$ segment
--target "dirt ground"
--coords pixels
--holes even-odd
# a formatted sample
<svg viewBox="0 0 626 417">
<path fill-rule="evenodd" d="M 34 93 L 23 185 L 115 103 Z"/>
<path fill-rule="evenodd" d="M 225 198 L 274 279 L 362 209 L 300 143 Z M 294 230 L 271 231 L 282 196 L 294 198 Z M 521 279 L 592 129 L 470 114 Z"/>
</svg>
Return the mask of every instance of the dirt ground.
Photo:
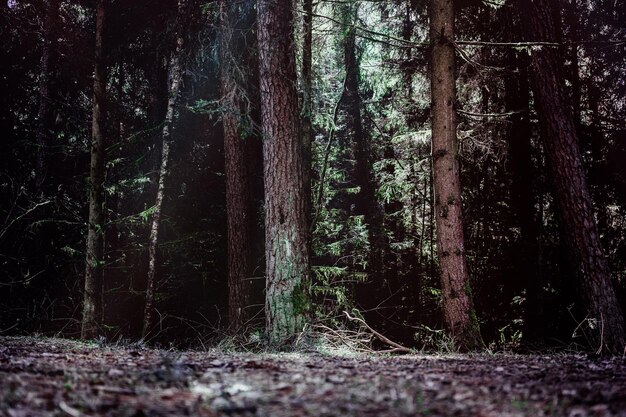
<svg viewBox="0 0 626 417">
<path fill-rule="evenodd" d="M 312 354 L 263 354 L 210 352 L 182 352 L 102 346 L 58 339 L 14 338 L 0 337 L 0 415 L 13 417 L 42 416 L 277 416 L 474 416 L 478 417 L 497 416 L 626 416 L 626 362 L 623 358 L 609 359 L 591 359 L 584 355 L 519 356 L 515 355 L 418 355 L 389 357 L 369 355 L 348 356 Z"/>
</svg>

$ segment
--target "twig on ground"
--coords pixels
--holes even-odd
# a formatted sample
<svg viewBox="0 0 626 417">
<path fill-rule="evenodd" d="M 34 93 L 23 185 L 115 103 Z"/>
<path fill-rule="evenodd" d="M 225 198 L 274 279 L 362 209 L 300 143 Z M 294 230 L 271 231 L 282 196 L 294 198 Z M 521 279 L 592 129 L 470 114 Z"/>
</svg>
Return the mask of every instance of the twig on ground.
<svg viewBox="0 0 626 417">
<path fill-rule="evenodd" d="M 336 348 L 342 345 L 362 353 L 376 353 L 368 346 L 371 342 L 372 336 L 371 334 L 366 334 L 362 332 L 356 332 L 348 330 L 333 329 L 322 324 L 317 324 L 313 327 L 320 329 L 320 333 L 328 343 L 331 343 Z"/>
<path fill-rule="evenodd" d="M 72 417 L 86 417 L 83 413 L 76 409 L 70 406 L 63 401 L 62 400 L 59 404 L 59 409 L 65 413 Z"/>
<path fill-rule="evenodd" d="M 362 319 L 357 317 L 352 317 L 346 310 L 344 312 L 348 319 L 352 321 L 356 321 L 360 323 L 364 326 L 375 336 L 384 343 L 388 345 L 393 347 L 393 349 L 381 352 L 384 353 L 411 353 L 411 349 L 403 346 L 391 340 L 383 335 L 372 328 Z"/>
</svg>

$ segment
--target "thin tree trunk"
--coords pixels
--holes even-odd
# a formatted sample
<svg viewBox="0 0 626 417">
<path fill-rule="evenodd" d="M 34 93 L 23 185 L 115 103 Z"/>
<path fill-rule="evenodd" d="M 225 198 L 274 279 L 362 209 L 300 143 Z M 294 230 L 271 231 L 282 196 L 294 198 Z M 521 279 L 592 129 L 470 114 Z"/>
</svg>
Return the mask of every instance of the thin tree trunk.
<svg viewBox="0 0 626 417">
<path fill-rule="evenodd" d="M 93 100 L 91 154 L 89 188 L 89 219 L 86 254 L 86 267 L 84 289 L 83 312 L 81 338 L 86 339 L 94 338 L 99 335 L 103 314 L 103 280 L 104 258 L 104 196 L 105 156 L 106 90 L 106 67 L 103 47 L 103 43 L 106 13 L 106 0 L 99 0 L 97 5 L 96 18 L 95 66 L 93 82 Z"/>
<path fill-rule="evenodd" d="M 625 342 L 624 321 L 611 281 L 608 263 L 601 245 L 593 213 L 592 203 L 582 162 L 574 120 L 567 98 L 558 49 L 553 48 L 542 48 L 531 53 L 533 90 L 538 112 L 543 142 L 563 223 L 565 238 L 577 275 L 581 297 L 584 301 L 590 319 L 597 321 L 591 342 L 600 352 L 622 354 Z M 551 1 L 537 0 L 528 4 L 519 0 L 517 4 L 530 42 L 538 40 L 552 42 L 558 39 L 554 18 L 550 11 Z"/>
<path fill-rule="evenodd" d="M 520 251 L 517 261 L 516 269 L 518 278 L 512 285 L 515 295 L 523 288 L 526 288 L 526 304 L 523 336 L 527 342 L 535 342 L 540 341 L 543 335 L 542 331 L 543 307 L 540 296 L 542 285 L 542 280 L 538 263 L 539 256 L 538 249 L 538 229 L 535 217 L 535 207 L 536 199 L 533 193 L 533 175 L 534 169 L 531 154 L 532 150 L 531 141 L 532 134 L 530 120 L 530 94 L 528 82 L 528 75 L 524 63 L 518 58 L 519 64 L 515 72 L 508 75 L 505 79 L 505 101 L 506 111 L 517 112 L 511 116 L 511 122 L 509 132 L 509 160 L 512 179 L 511 186 L 511 205 L 515 213 L 515 217 L 520 228 L 520 236 L 519 243 Z"/>
<path fill-rule="evenodd" d="M 303 0 L 303 35 L 302 58 L 302 74 L 301 74 L 303 90 L 302 109 L 302 135 L 303 157 L 303 176 L 305 191 L 307 195 L 306 208 L 307 218 L 311 220 L 312 212 L 312 145 L 313 137 L 312 114 L 312 56 L 313 0 Z"/>
<path fill-rule="evenodd" d="M 296 70 L 292 4 L 291 0 L 258 0 L 258 38 L 260 61 L 261 105 L 263 136 L 266 243 L 266 311 L 267 330 L 270 343 L 276 345 L 284 344 L 301 332 L 308 321 L 310 306 L 310 290 L 309 229 L 306 214 L 306 193 L 303 175 L 303 159 L 299 123 L 298 101 L 296 89 Z"/>
<path fill-rule="evenodd" d="M 345 89 L 343 104 L 347 114 L 346 122 L 351 144 L 354 150 L 355 166 L 354 177 L 355 181 L 360 187 L 360 191 L 355 202 L 358 214 L 364 214 L 370 246 L 368 257 L 368 276 L 371 283 L 378 285 L 382 282 L 382 276 L 384 272 L 384 255 L 388 245 L 386 233 L 384 229 L 384 216 L 382 208 L 376 198 L 376 185 L 372 168 L 371 152 L 367 135 L 363 125 L 361 108 L 362 102 L 359 92 L 359 64 L 356 52 L 356 31 L 354 26 L 357 16 L 358 2 L 353 1 L 343 4 L 342 17 L 346 27 L 343 41 L 344 53 L 344 62 L 346 74 Z"/>
<path fill-rule="evenodd" d="M 254 162 L 258 137 L 245 131 L 251 131 L 252 109 L 247 108 L 246 103 L 253 100 L 251 88 L 253 80 L 246 78 L 240 68 L 244 68 L 251 59 L 249 50 L 246 46 L 245 34 L 253 23 L 243 25 L 237 22 L 253 9 L 253 1 L 238 3 L 222 0 L 221 5 L 222 42 L 221 57 L 221 79 L 225 159 L 227 224 L 228 240 L 229 325 L 232 332 L 236 332 L 244 326 L 251 317 L 247 308 L 250 304 L 252 287 L 250 279 L 253 275 L 256 264 L 253 247 L 255 240 L 255 230 L 257 219 L 254 180 Z"/>
<path fill-rule="evenodd" d="M 60 0 L 49 0 L 44 3 L 45 10 L 43 27 L 44 27 L 41 64 L 41 69 L 39 83 L 39 89 L 40 99 L 38 113 L 37 150 L 36 157 L 35 184 L 37 189 L 41 189 L 45 180 L 46 170 L 47 149 L 52 143 L 52 133 L 54 122 L 54 104 L 53 102 L 56 97 L 54 93 L 56 73 L 57 58 L 56 47 L 56 39 L 59 22 L 59 16 Z"/>
<path fill-rule="evenodd" d="M 437 246 L 443 295 L 443 305 L 445 321 L 452 335 L 463 349 L 474 349 L 482 346 L 478 323 L 474 310 L 466 260 L 463 228 L 457 139 L 456 134 L 457 125 L 455 111 L 456 90 L 455 84 L 454 13 L 453 0 L 431 0 L 430 17 L 430 33 L 432 48 L 431 88 L 432 102 L 432 149 L 437 237 Z"/>
<path fill-rule="evenodd" d="M 182 72 L 181 57 L 183 45 L 182 26 L 180 22 L 184 0 L 179 0 L 178 7 L 178 16 L 176 48 L 171 57 L 169 72 L 169 95 L 166 113 L 162 131 L 162 148 L 156 199 L 153 209 L 149 241 L 149 259 L 142 336 L 144 340 L 150 333 L 154 324 L 153 320 L 155 291 L 156 285 L 157 255 L 163 203 L 165 196 L 165 189 L 167 178 L 169 174 L 169 156 L 176 110 L 182 79 Z"/>
</svg>

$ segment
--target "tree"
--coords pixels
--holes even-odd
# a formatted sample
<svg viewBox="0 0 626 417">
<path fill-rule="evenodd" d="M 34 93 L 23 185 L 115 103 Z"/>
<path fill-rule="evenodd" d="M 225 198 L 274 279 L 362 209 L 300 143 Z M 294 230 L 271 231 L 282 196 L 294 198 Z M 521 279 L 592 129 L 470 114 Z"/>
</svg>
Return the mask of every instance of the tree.
<svg viewBox="0 0 626 417">
<path fill-rule="evenodd" d="M 38 113 L 38 118 L 39 126 L 37 134 L 37 145 L 36 178 L 35 180 L 37 189 L 41 187 L 46 175 L 46 149 L 52 145 L 51 135 L 54 123 L 54 101 L 56 97 L 55 90 L 55 84 L 57 73 L 57 43 L 55 39 L 58 35 L 60 0 L 52 0 L 44 3 L 44 10 L 45 8 L 43 27 L 44 31 L 42 40 L 41 67 L 39 83 L 39 89 L 40 99 Z"/>
<path fill-rule="evenodd" d="M 622 354 L 625 345 L 624 320 L 611 281 L 608 263 L 601 245 L 581 156 L 573 114 L 566 93 L 559 49 L 551 47 L 533 48 L 531 56 L 532 85 L 539 118 L 542 139 L 556 195 L 566 242 L 576 271 L 580 296 L 584 301 L 589 318 L 596 321 L 591 342 L 601 351 L 607 353 Z M 558 42 L 555 17 L 560 15 L 557 3 L 549 0 L 536 0 L 530 4 L 518 0 L 516 4 L 524 22 L 527 41 Z"/>
<path fill-rule="evenodd" d="M 96 15 L 95 67 L 93 79 L 93 100 L 92 123 L 91 154 L 89 186 L 89 218 L 86 254 L 86 267 L 84 287 L 83 312 L 81 335 L 83 339 L 94 338 L 98 335 L 102 321 L 103 310 L 104 233 L 104 209 L 105 145 L 106 103 L 106 86 L 107 82 L 106 67 L 104 52 L 104 34 L 107 0 L 98 0 Z"/>
<path fill-rule="evenodd" d="M 355 1 L 347 1 L 341 7 L 341 16 L 344 27 L 344 36 L 342 40 L 343 51 L 343 61 L 345 72 L 345 85 L 342 100 L 343 108 L 346 114 L 346 126 L 348 141 L 353 151 L 355 162 L 354 170 L 352 175 L 354 183 L 359 186 L 360 190 L 354 201 L 356 212 L 364 217 L 368 233 L 369 249 L 367 260 L 368 285 L 363 285 L 358 292 L 358 297 L 368 310 L 374 307 L 380 302 L 378 290 L 383 287 L 384 262 L 385 253 L 388 248 L 388 242 L 386 233 L 384 229 L 384 213 L 376 197 L 376 184 L 372 167 L 373 160 L 371 146 L 362 118 L 362 100 L 360 94 L 360 65 L 357 51 L 355 23 L 357 19 L 359 3 Z"/>
<path fill-rule="evenodd" d="M 258 82 L 248 65 L 253 59 L 253 50 L 248 44 L 249 39 L 255 19 L 253 1 L 233 2 L 223 0 L 220 4 L 221 30 L 221 91 L 223 111 L 222 121 L 224 136 L 227 226 L 229 306 L 229 324 L 232 332 L 239 331 L 251 317 L 249 309 L 252 295 L 252 278 L 257 265 L 255 246 L 257 223 L 258 194 L 255 179 L 257 172 L 257 160 L 261 155 L 254 120 L 258 95 L 253 89 L 258 89 Z"/>
<path fill-rule="evenodd" d="M 303 175 L 303 159 L 298 116 L 298 104 L 296 86 L 295 48 L 293 34 L 292 0 L 259 0 L 258 5 L 258 38 L 260 66 L 261 105 L 263 140 L 265 204 L 266 256 L 266 317 L 269 340 L 273 344 L 285 343 L 303 329 L 308 319 L 309 305 L 310 266 L 308 237 L 310 233 L 306 216 L 306 194 Z"/>
<path fill-rule="evenodd" d="M 542 283 L 539 266 L 538 229 L 535 217 L 535 206 L 536 198 L 533 193 L 532 175 L 528 175 L 533 171 L 530 114 L 530 94 L 525 60 L 516 57 L 512 57 L 513 62 L 517 62 L 516 71 L 507 75 L 504 81 L 505 99 L 506 110 L 512 113 L 508 135 L 509 139 L 508 154 L 512 180 L 511 185 L 511 204 L 514 209 L 516 221 L 520 228 L 519 251 L 519 256 L 515 265 L 517 282 L 509 284 L 512 290 L 526 288 L 526 306 L 524 328 L 524 336 L 527 342 L 535 342 L 541 339 L 541 325 L 543 307 L 540 298 Z"/>
<path fill-rule="evenodd" d="M 475 349 L 482 345 L 477 319 L 474 310 L 466 261 L 462 214 L 457 136 L 456 132 L 457 126 L 455 110 L 456 92 L 455 82 L 454 11 L 454 0 L 432 0 L 430 8 L 430 32 L 432 52 L 431 70 L 432 130 L 432 151 L 437 237 L 437 251 L 439 259 L 445 321 L 451 333 L 463 349 Z"/>
<path fill-rule="evenodd" d="M 176 24 L 176 38 L 175 49 L 171 55 L 169 65 L 169 90 L 167 108 L 161 134 L 162 144 L 156 200 L 152 210 L 152 219 L 149 240 L 149 258 L 142 337 L 146 338 L 153 327 L 153 317 L 157 263 L 157 253 L 162 212 L 166 189 L 166 183 L 169 173 L 169 158 L 172 139 L 172 132 L 174 125 L 183 74 L 181 60 L 184 40 L 183 33 L 183 16 L 185 12 L 185 0 L 178 0 L 178 18 Z"/>
<path fill-rule="evenodd" d="M 313 137 L 312 114 L 313 87 L 312 78 L 312 68 L 313 62 L 312 58 L 313 38 L 313 0 L 303 0 L 303 26 L 301 78 L 302 82 L 302 134 L 304 181 L 305 192 L 308 196 L 306 202 L 307 219 L 311 219 L 312 213 L 312 180 L 311 176 L 312 166 L 312 145 Z"/>
</svg>

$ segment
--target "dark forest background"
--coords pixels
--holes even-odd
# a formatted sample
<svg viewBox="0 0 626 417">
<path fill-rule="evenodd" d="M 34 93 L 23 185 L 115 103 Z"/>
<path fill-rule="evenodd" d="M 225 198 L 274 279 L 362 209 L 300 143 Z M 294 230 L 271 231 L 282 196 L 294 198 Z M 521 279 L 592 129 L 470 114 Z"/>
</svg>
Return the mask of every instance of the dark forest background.
<svg viewBox="0 0 626 417">
<path fill-rule="evenodd" d="M 337 329 L 349 325 L 342 311 L 359 311 L 369 324 L 392 339 L 416 348 L 446 348 L 437 258 L 432 187 L 428 22 L 428 2 L 416 0 L 318 2 L 313 5 L 311 110 L 312 142 L 311 244 L 312 292 L 315 320 Z M 149 342 L 193 346 L 219 341 L 228 331 L 228 269 L 225 160 L 223 116 L 226 112 L 219 74 L 226 55 L 218 1 L 188 1 L 183 25 L 176 1 L 109 1 L 102 49 L 106 74 L 104 278 L 104 326 L 101 334 L 110 340 L 141 338 L 149 263 L 149 241 L 161 162 L 163 126 L 169 99 L 168 67 L 175 52 L 182 68 L 181 96 L 176 105 L 158 242 L 155 301 L 157 331 L 150 333 Z M 457 1 L 457 107 L 466 254 L 476 313 L 485 342 L 496 348 L 586 345 L 585 328 L 592 326 L 579 298 L 563 231 L 529 80 L 529 53 L 542 46 L 523 44 L 524 28 L 509 1 Z M 0 334 L 80 335 L 87 228 L 95 37 L 96 1 L 83 0 L 8 0 L 0 6 Z M 551 0 L 558 31 L 562 69 L 601 240 L 622 311 L 626 311 L 626 41 L 626 7 L 613 0 Z M 250 212 L 256 214 L 252 233 L 249 314 L 242 334 L 261 334 L 264 325 L 263 184 L 260 142 L 251 143 L 246 165 L 255 191 Z M 245 140 L 259 140 L 255 1 L 241 0 L 231 20 L 244 60 L 231 68 L 246 86 Z M 306 12 L 294 1 L 296 51 L 301 51 Z M 358 110 L 363 150 L 354 145 L 355 106 Z M 301 79 L 298 88 L 300 103 L 307 101 Z M 302 71 L 302 52 L 298 52 L 298 71 Z M 366 152 L 366 170 L 362 168 L 361 152 Z M 176 53 L 181 36 L 185 46 Z"/>
</svg>

